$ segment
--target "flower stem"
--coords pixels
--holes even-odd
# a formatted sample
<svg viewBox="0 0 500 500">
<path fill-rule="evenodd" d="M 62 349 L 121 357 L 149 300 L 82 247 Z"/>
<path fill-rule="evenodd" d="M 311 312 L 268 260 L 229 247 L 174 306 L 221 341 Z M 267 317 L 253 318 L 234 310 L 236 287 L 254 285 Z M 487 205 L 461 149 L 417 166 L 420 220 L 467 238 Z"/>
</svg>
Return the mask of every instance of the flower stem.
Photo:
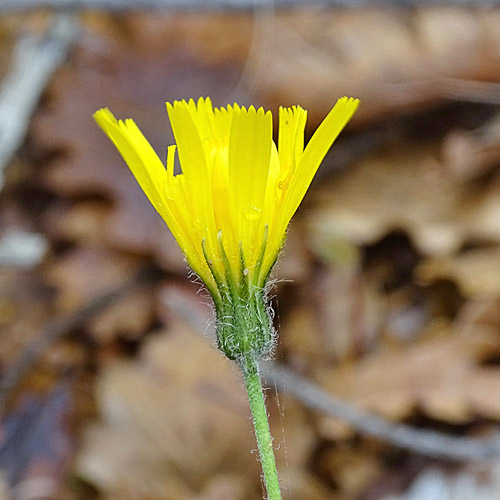
<svg viewBox="0 0 500 500">
<path fill-rule="evenodd" d="M 281 500 L 281 495 L 273 447 L 273 442 L 269 426 L 262 387 L 260 378 L 258 362 L 253 358 L 248 356 L 240 366 L 243 373 L 245 385 L 247 390 L 254 427 L 267 493 L 268 500 Z"/>
</svg>

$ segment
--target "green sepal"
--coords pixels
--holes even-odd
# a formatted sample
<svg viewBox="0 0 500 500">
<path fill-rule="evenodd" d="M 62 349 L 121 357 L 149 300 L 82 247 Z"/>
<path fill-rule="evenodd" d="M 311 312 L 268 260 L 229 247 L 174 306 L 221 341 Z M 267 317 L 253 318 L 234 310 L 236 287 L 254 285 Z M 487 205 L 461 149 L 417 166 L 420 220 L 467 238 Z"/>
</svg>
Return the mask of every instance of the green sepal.
<svg viewBox="0 0 500 500">
<path fill-rule="evenodd" d="M 248 278 L 243 251 L 240 244 L 240 271 L 237 281 L 234 276 L 223 245 L 222 235 L 220 231 L 217 237 L 219 248 L 219 253 L 224 269 L 224 277 L 219 275 L 205 253 L 204 242 L 202 244 L 207 264 L 211 271 L 218 288 L 217 295 L 211 292 L 214 302 L 216 313 L 216 333 L 218 347 L 226 356 L 242 365 L 248 357 L 257 360 L 269 353 L 273 347 L 275 335 L 271 317 L 268 309 L 264 286 L 257 286 Z M 258 266 L 260 271 L 261 263 L 267 242 L 267 229 L 263 241 L 263 249 L 259 258 Z"/>
<path fill-rule="evenodd" d="M 273 347 L 275 334 L 271 318 L 266 303 L 266 298 L 261 288 L 246 286 L 235 296 L 230 293 L 223 294 L 219 305 L 216 305 L 216 331 L 218 347 L 229 358 L 236 361 L 241 365 L 248 356 L 257 360 L 269 353 Z"/>
</svg>

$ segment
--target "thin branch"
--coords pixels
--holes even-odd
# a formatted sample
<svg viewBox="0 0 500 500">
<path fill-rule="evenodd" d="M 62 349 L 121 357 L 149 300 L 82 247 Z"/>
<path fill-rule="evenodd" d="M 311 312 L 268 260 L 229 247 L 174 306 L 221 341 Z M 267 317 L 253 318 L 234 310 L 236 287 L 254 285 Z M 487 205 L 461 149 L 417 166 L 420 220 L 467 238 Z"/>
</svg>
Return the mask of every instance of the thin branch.
<svg viewBox="0 0 500 500">
<path fill-rule="evenodd" d="M 346 421 L 354 427 L 357 431 L 384 441 L 402 449 L 432 457 L 454 461 L 463 461 L 480 460 L 500 457 L 500 435 L 496 434 L 483 439 L 477 439 L 465 437 L 457 437 L 430 430 L 422 430 L 403 424 L 396 424 L 380 417 L 357 409 L 345 402 L 338 399 L 313 383 L 285 368 L 276 364 L 264 363 L 262 367 L 265 379 L 290 393 L 308 407 Z"/>
<path fill-rule="evenodd" d="M 28 35 L 21 38 L 14 49 L 10 70 L 0 86 L 0 190 L 4 183 L 4 171 L 23 141 L 26 134 L 31 117 L 38 103 L 40 97 L 56 69 L 62 64 L 78 32 L 76 18 L 72 15 L 66 13 L 55 15 L 49 32 L 43 36 Z"/>
<path fill-rule="evenodd" d="M 405 7 L 417 5 L 446 5 L 469 6 L 487 6 L 500 5 L 500 0 L 367 0 L 2 0 L 0 7 L 0 12 L 22 12 L 42 8 L 83 10 L 92 9 L 121 12 L 129 11 L 162 10 L 252 10 L 256 8 L 272 6 L 278 8 L 284 8 L 309 5 L 324 5 L 334 7 L 390 6 L 395 7 Z"/>
<path fill-rule="evenodd" d="M 82 325 L 87 321 L 120 299 L 131 293 L 135 289 L 146 284 L 150 284 L 160 278 L 159 273 L 153 271 L 150 266 L 145 266 L 135 275 L 124 283 L 109 291 L 102 294 L 75 312 L 52 320 L 38 333 L 35 339 L 12 365 L 8 367 L 0 382 L 0 415 L 2 414 L 8 397 L 25 375 L 37 361 L 42 353 L 57 340 Z"/>
</svg>

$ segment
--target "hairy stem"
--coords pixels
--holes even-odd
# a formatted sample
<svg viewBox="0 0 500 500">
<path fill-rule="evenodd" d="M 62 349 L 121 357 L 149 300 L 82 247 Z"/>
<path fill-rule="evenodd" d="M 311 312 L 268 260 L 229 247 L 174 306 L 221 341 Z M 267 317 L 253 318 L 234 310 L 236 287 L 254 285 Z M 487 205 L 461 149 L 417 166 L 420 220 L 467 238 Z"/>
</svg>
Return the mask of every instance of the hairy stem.
<svg viewBox="0 0 500 500">
<path fill-rule="evenodd" d="M 281 495 L 273 447 L 273 442 L 269 426 L 260 376 L 258 362 L 249 356 L 241 364 L 245 385 L 247 390 L 254 427 L 267 493 L 268 500 L 281 500 Z"/>
</svg>

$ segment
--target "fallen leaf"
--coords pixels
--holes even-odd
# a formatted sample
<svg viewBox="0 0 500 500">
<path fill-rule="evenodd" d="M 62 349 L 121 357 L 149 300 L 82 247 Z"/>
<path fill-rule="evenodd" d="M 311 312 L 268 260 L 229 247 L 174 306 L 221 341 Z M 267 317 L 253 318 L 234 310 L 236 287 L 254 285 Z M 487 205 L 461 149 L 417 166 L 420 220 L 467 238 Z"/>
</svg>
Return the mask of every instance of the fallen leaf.
<svg viewBox="0 0 500 500">
<path fill-rule="evenodd" d="M 53 302 L 54 294 L 47 282 L 33 271 L 24 272 L 1 269 L 0 275 L 0 362 L 4 370 L 8 369 L 11 364 L 41 332 L 45 324 L 54 312 Z"/>
<path fill-rule="evenodd" d="M 347 94 L 362 98 L 363 105 L 354 123 L 379 119 L 407 110 L 428 107 L 445 99 L 467 100 L 467 94 L 480 100 L 483 92 L 476 92 L 467 85 L 460 88 L 460 79 L 498 81 L 500 54 L 498 42 L 500 35 L 499 23 L 500 11 L 496 9 L 472 10 L 455 6 L 423 6 L 410 10 L 374 7 L 359 9 L 327 9 L 319 7 L 305 7 L 274 15 L 270 14 L 257 18 L 256 30 L 259 35 L 250 59 L 256 78 L 257 93 L 261 101 L 278 105 L 300 104 L 309 110 L 310 117 L 316 123 L 323 118 L 328 103 L 334 103 L 339 96 Z"/>
<path fill-rule="evenodd" d="M 45 272 L 47 282 L 58 289 L 57 302 L 58 309 L 65 312 L 74 310 L 85 305 L 91 300 L 129 281 L 138 270 L 141 264 L 141 259 L 133 256 L 116 253 L 103 248 L 77 247 L 60 256 Z"/>
<path fill-rule="evenodd" d="M 89 322 L 89 329 L 93 337 L 101 343 L 109 342 L 118 335 L 122 338 L 130 340 L 139 339 L 150 330 L 155 323 L 156 319 L 155 309 L 156 297 L 156 287 L 149 286 L 138 289 L 116 301 Z"/>
<path fill-rule="evenodd" d="M 382 471 L 381 463 L 377 454 L 363 446 L 356 447 L 339 444 L 339 445 L 325 449 L 316 460 L 318 461 L 317 467 L 319 471 L 319 475 L 328 483 L 334 484 L 336 488 L 343 492 L 344 498 L 358 498 L 372 481 L 379 477 Z"/>
<path fill-rule="evenodd" d="M 500 398 L 495 398 L 491 388 L 494 382 L 500 380 L 500 370 L 493 366 L 481 366 L 481 360 L 489 355 L 498 353 L 498 329 L 479 325 L 462 333 L 444 323 L 435 325 L 428 334 L 430 338 L 417 344 L 398 348 L 394 347 L 380 348 L 357 363 L 353 363 L 335 368 L 318 366 L 317 375 L 320 384 L 337 396 L 355 405 L 395 420 L 407 418 L 418 408 L 431 418 L 453 423 L 467 423 L 475 416 L 498 420 L 500 416 Z"/>
<path fill-rule="evenodd" d="M 455 282 L 465 297 L 477 300 L 500 298 L 500 247 L 482 248 L 469 250 L 457 255 L 429 258 L 418 265 L 415 271 L 416 279 L 423 284 L 429 284 L 441 279 L 446 279 Z"/>
<path fill-rule="evenodd" d="M 68 243 L 89 246 L 94 246 L 101 247 L 109 245 L 109 241 L 107 229 L 109 216 L 112 209 L 106 201 L 83 201 L 71 204 L 62 200 L 58 203 L 53 204 L 43 213 L 43 223 L 44 231 L 54 243 Z"/>
<path fill-rule="evenodd" d="M 447 169 L 455 176 L 462 179 L 468 179 L 475 178 L 488 172 L 496 166 L 500 159 L 500 117 L 496 115 L 480 127 L 472 131 L 467 131 L 458 129 L 450 132 L 444 137 L 442 147 L 442 154 L 444 163 Z"/>
<path fill-rule="evenodd" d="M 500 184 L 497 179 L 493 179 L 483 187 L 475 188 L 446 174 L 441 163 L 437 160 L 437 152 L 432 146 L 416 143 L 391 148 L 365 158 L 350 169 L 317 190 L 317 209 L 308 220 L 312 232 L 320 235 L 323 240 L 340 239 L 355 245 L 372 245 L 391 232 L 401 230 L 407 233 L 418 250 L 425 255 L 443 255 L 455 253 L 468 241 L 489 241 L 500 242 L 500 226 L 498 222 L 500 211 Z"/>
<path fill-rule="evenodd" d="M 136 491 L 149 498 L 164 498 L 172 481 L 179 484 L 184 492 L 178 497 L 173 496 L 175 490 L 168 493 L 168 498 L 184 498 L 187 492 L 199 492 L 207 480 L 221 474 L 237 473 L 242 470 L 253 471 L 254 479 L 259 477 L 258 463 L 249 451 L 254 447 L 248 415 L 247 403 L 241 382 L 233 368 L 200 336 L 178 326 L 174 329 L 151 338 L 144 346 L 138 361 L 110 361 L 98 381 L 97 398 L 103 420 L 88 429 L 77 464 L 78 473 L 99 487 L 110 498 L 126 497 Z"/>
</svg>

